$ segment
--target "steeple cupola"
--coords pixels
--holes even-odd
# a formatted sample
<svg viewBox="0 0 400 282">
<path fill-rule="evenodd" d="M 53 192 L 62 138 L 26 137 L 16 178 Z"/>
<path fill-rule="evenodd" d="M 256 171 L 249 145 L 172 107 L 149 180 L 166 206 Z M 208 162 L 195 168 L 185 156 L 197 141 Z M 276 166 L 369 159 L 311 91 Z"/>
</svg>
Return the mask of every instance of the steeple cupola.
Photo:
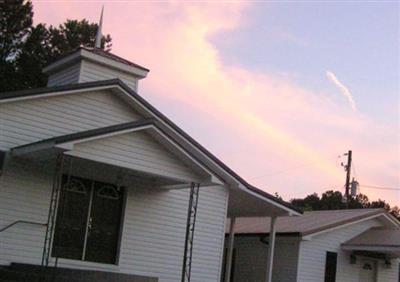
<svg viewBox="0 0 400 282">
<path fill-rule="evenodd" d="M 43 69 L 44 73 L 48 74 L 48 82 L 47 86 L 52 86 L 79 83 L 102 80 L 113 79 L 117 78 L 121 80 L 137 92 L 139 80 L 146 77 L 149 71 L 148 69 L 127 60 L 109 52 L 104 51 L 100 47 L 102 33 L 103 11 L 102 8 L 96 39 L 95 47 L 81 47 L 51 64 Z"/>
</svg>

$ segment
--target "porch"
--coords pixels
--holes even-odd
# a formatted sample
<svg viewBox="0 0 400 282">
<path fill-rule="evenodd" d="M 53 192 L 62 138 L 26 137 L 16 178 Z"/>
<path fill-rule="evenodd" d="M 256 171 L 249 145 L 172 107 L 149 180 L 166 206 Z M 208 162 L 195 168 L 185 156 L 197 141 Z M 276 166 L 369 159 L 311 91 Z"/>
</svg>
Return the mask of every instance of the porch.
<svg viewBox="0 0 400 282">
<path fill-rule="evenodd" d="M 5 229 L 0 235 L 6 247 L 0 257 L 0 264 L 7 265 L 14 262 L 52 267 L 131 274 L 146 277 L 157 277 L 162 281 L 216 281 L 220 279 L 226 221 L 235 222 L 235 218 L 257 216 L 268 216 L 273 218 L 270 228 L 275 229 L 274 221 L 278 216 L 299 214 L 293 208 L 270 195 L 251 186 L 220 162 L 201 151 L 191 150 L 182 138 L 162 128 L 152 120 L 141 120 L 108 127 L 60 136 L 12 148 L 7 157 L 4 171 L 0 179 L 5 197 L 2 203 L 3 213 L 12 210 L 0 223 Z M 235 224 L 231 224 L 231 235 L 228 245 L 233 246 Z M 227 269 L 232 257 L 232 247 L 227 252 Z M 273 256 L 273 248 L 269 248 L 269 256 Z M 274 246 L 273 236 L 269 245 Z M 265 281 L 272 281 L 269 275 Z M 272 262 L 268 265 L 272 270 Z"/>
<path fill-rule="evenodd" d="M 211 231 L 211 242 L 205 242 L 210 239 L 202 236 L 195 241 L 198 247 L 194 247 L 194 227 L 197 209 L 199 190 L 204 191 L 201 201 L 206 210 L 196 228 L 200 230 L 207 224 L 224 225 L 226 192 L 219 180 L 200 164 L 167 140 L 161 140 L 161 135 L 154 131 L 148 130 L 144 132 L 129 131 L 130 135 L 108 136 L 102 139 L 98 134 L 82 136 L 73 135 L 14 148 L 7 156 L 4 172 L 0 179 L 3 195 L 12 195 L 13 203 L 1 203 L 4 210 L 15 210 L 0 220 L 2 248 L 0 264 L 7 265 L 13 262 L 60 269 L 72 269 L 84 271 L 100 271 L 103 276 L 107 273 L 125 273 L 136 279 L 162 277 L 164 281 L 178 281 L 183 276 L 190 275 L 193 252 L 197 252 L 197 263 L 206 260 L 205 254 L 213 248 L 218 254 L 220 232 Z M 122 280 L 127 281 L 148 281 L 144 280 Z M 215 267 L 216 274 L 220 268 Z M 14 206 L 19 202 L 21 206 Z"/>
<path fill-rule="evenodd" d="M 400 229 L 392 229 L 380 227 L 378 228 L 372 228 L 366 231 L 342 244 L 341 249 L 351 254 L 350 255 L 350 264 L 356 264 L 361 260 L 361 275 L 370 276 L 374 277 L 378 276 L 378 271 L 377 262 L 384 268 L 388 269 L 400 267 L 395 263 L 400 257 Z"/>
</svg>

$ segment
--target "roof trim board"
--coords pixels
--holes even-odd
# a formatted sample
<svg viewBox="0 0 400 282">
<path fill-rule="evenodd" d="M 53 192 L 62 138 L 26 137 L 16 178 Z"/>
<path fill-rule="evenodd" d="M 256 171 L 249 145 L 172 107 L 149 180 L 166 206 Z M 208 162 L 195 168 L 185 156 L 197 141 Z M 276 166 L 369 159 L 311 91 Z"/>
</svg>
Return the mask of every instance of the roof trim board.
<svg viewBox="0 0 400 282">
<path fill-rule="evenodd" d="M 278 226 L 277 234 L 286 233 L 290 233 L 297 234 L 305 240 L 311 240 L 315 236 L 339 229 L 359 223 L 365 221 L 377 218 L 381 218 L 382 220 L 386 220 L 389 225 L 394 228 L 400 228 L 400 222 L 395 219 L 383 209 L 373 209 L 375 210 L 370 210 L 361 215 L 354 216 L 350 218 L 339 220 L 330 224 L 326 225 L 320 224 L 319 227 L 316 227 L 303 230 L 303 229 L 298 225 L 302 223 L 297 222 L 296 218 L 290 220 L 290 225 L 298 227 L 291 230 L 287 230 L 283 227 L 283 231 L 279 231 L 279 221 Z M 250 236 L 256 234 L 269 234 L 268 227 L 266 224 L 265 227 L 255 227 L 251 224 L 244 227 L 242 226 L 239 231 L 236 232 L 237 235 L 242 234 L 247 234 Z M 265 232 L 261 231 L 265 228 Z M 350 209 L 345 211 L 351 211 Z M 284 224 L 288 224 L 287 222 Z M 245 230 L 249 230 L 248 232 Z"/>
<path fill-rule="evenodd" d="M 46 87 L 16 91 L 8 92 L 4 92 L 0 93 L 0 103 L 4 103 L 20 101 L 31 99 L 41 98 L 54 96 L 58 96 L 76 92 L 84 92 L 100 90 L 115 88 L 118 81 L 122 83 L 119 79 L 112 79 L 108 80 L 96 81 L 74 84 L 58 85 L 59 86 Z"/>
<path fill-rule="evenodd" d="M 82 59 L 86 59 L 99 64 L 103 64 L 109 67 L 123 71 L 131 74 L 139 78 L 143 78 L 147 76 L 149 69 L 143 67 L 109 52 L 97 48 L 79 47 L 61 58 L 53 63 L 47 66 L 43 70 L 42 72 L 50 74 L 56 71 L 66 65 L 71 65 L 78 61 Z"/>
<path fill-rule="evenodd" d="M 160 128 L 158 122 L 152 118 L 100 128 L 65 135 L 47 139 L 24 145 L 15 147 L 11 149 L 11 154 L 15 156 L 20 156 L 31 152 L 49 149 L 54 147 L 69 151 L 73 150 L 74 145 L 81 143 L 128 133 L 149 129 L 152 129 L 174 146 L 178 151 L 188 159 L 195 164 L 196 167 L 210 176 L 210 178 L 207 183 L 217 185 L 223 185 L 224 183 L 223 179 L 214 173 L 203 163 L 183 148 Z"/>
<path fill-rule="evenodd" d="M 277 198 L 270 194 L 251 185 L 201 145 L 189 135 L 181 129 L 144 99 L 134 91 L 128 87 L 125 83 L 118 79 L 112 79 L 108 80 L 90 82 L 70 85 L 66 85 L 29 90 L 1 93 L 0 98 L 0 103 L 43 97 L 66 94 L 72 92 L 90 91 L 94 90 L 115 88 L 116 87 L 126 94 L 132 99 L 160 121 L 166 127 L 173 131 L 180 136 L 193 148 L 199 153 L 203 155 L 216 166 L 222 169 L 227 174 L 234 178 L 238 183 L 238 188 L 261 199 L 281 208 L 291 215 L 299 215 L 303 212 L 298 208 Z"/>
<path fill-rule="evenodd" d="M 386 212 L 382 209 L 378 209 L 376 212 L 372 212 L 365 215 L 363 215 L 347 220 L 334 224 L 324 227 L 319 228 L 305 232 L 302 235 L 305 240 L 310 239 L 315 236 L 325 233 L 352 225 L 372 219 L 382 216 L 387 217 L 387 216 Z"/>
</svg>

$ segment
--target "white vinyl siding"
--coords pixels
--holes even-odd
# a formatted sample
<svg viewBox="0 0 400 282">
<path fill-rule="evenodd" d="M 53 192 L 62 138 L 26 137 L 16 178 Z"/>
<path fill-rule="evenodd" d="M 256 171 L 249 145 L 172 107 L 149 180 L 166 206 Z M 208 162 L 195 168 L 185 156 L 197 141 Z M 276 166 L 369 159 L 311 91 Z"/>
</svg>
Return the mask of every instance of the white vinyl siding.
<svg viewBox="0 0 400 282">
<path fill-rule="evenodd" d="M 298 278 L 297 282 L 317 282 L 324 281 L 325 267 L 326 251 L 338 253 L 336 281 L 344 282 L 359 282 L 359 273 L 360 269 L 359 260 L 357 260 L 357 264 L 350 264 L 350 252 L 345 252 L 341 250 L 341 244 L 347 241 L 372 227 L 378 226 L 382 225 L 378 220 L 374 219 L 358 223 L 313 237 L 310 241 L 302 241 L 300 244 L 300 248 L 298 272 Z M 386 282 L 391 282 L 393 281 L 384 281 Z"/>
<path fill-rule="evenodd" d="M 80 67 L 79 64 L 75 64 L 65 69 L 59 71 L 50 75 L 49 74 L 47 86 L 51 87 L 52 86 L 63 85 L 70 84 L 74 84 L 79 82 Z"/>
<path fill-rule="evenodd" d="M 110 265 L 61 259 L 58 266 L 119 272 L 159 277 L 161 282 L 172 282 L 179 281 L 181 275 L 188 202 L 188 189 L 176 190 L 162 190 L 155 187 L 143 187 L 143 184 L 132 183 L 127 188 L 127 199 L 119 261 L 119 265 Z M 0 228 L 16 220 L 30 220 L 40 222 L 46 222 L 52 181 L 52 170 L 25 162 L 8 161 L 4 174 L 0 178 Z M 218 281 L 220 276 L 220 267 L 222 255 L 227 202 L 227 190 L 221 186 L 200 188 L 199 202 L 194 244 L 192 273 L 193 281 Z M 45 231 L 45 227 L 20 224 L 15 226 L 0 234 L 0 265 L 6 265 L 12 262 L 40 264 Z"/>
<path fill-rule="evenodd" d="M 79 82 L 86 82 L 104 80 L 113 79 L 117 78 L 121 80 L 127 84 L 133 90 L 137 91 L 137 87 L 138 79 L 131 74 L 99 64 L 85 60 L 80 63 L 81 68 L 80 73 Z"/>
<path fill-rule="evenodd" d="M 159 277 L 161 282 L 179 282 L 181 273 L 189 196 L 188 189 L 176 190 L 164 190 L 133 181 L 127 187 L 128 195 L 121 242 L 121 251 L 118 265 L 110 265 L 61 259 L 58 266 L 119 272 Z M 110 91 L 93 91 L 79 94 L 68 94 L 52 97 L 31 99 L 0 104 L 0 150 L 9 150 L 14 147 L 58 136 L 138 120 L 142 117 Z M 54 164 L 14 158 L 7 160 L 3 173 L 0 177 L 0 228 L 18 220 L 26 220 L 45 223 L 47 219 L 52 183 Z M 219 281 L 223 246 L 228 194 L 227 189 L 221 186 L 200 188 L 200 193 L 193 254 L 192 281 Z M 141 159 L 141 166 L 152 168 L 154 173 L 167 171 L 172 176 L 189 178 L 194 176 L 182 162 L 158 143 L 147 136 L 141 134 L 122 135 L 76 145 L 75 149 L 105 158 L 122 158 L 127 163 Z M 41 264 L 45 227 L 32 225 L 18 224 L 0 234 L 0 265 L 7 265 L 12 262 L 22 263 Z M 93 175 L 103 182 L 103 177 L 116 178 L 110 174 L 117 172 L 98 169 Z"/>
<path fill-rule="evenodd" d="M 377 282 L 400 282 L 399 277 L 400 279 L 399 271 L 400 263 L 400 259 L 395 259 L 391 260 L 391 267 L 387 268 L 382 260 L 378 262 L 378 273 Z"/>
<path fill-rule="evenodd" d="M 139 131 L 119 135 L 82 143 L 75 145 L 73 150 L 67 153 L 71 155 L 117 166 L 129 168 L 135 170 L 176 179 L 181 179 L 189 181 L 199 180 L 199 178 L 195 173 L 180 160 L 161 145 L 145 132 Z"/>
<path fill-rule="evenodd" d="M 91 129 L 113 125 L 136 120 L 141 117 L 119 99 L 112 96 L 116 95 L 106 91 L 96 91 L 79 94 L 68 94 L 60 96 L 19 101 L 0 104 L 0 150 L 8 150 L 13 147 L 53 137 Z"/>
</svg>

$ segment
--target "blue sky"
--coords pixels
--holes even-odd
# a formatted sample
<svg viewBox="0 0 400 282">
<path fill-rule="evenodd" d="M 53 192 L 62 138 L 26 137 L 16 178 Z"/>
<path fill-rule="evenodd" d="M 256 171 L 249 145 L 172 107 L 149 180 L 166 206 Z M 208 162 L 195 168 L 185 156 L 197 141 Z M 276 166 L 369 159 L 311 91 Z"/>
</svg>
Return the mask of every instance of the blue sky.
<svg viewBox="0 0 400 282">
<path fill-rule="evenodd" d="M 383 121 L 392 121 L 399 118 L 399 41 L 400 37 L 399 20 L 399 2 L 386 3 L 336 2 L 306 2 L 294 4 L 293 2 L 272 2 L 255 5 L 249 8 L 247 21 L 241 28 L 215 35 L 210 39 L 217 45 L 221 56 L 226 64 L 239 64 L 245 67 L 271 73 L 280 73 L 294 76 L 298 83 L 317 90 L 331 88 L 325 77 L 325 70 L 332 70 L 350 89 L 361 111 Z M 331 90 L 336 91 L 332 85 Z"/>
</svg>

